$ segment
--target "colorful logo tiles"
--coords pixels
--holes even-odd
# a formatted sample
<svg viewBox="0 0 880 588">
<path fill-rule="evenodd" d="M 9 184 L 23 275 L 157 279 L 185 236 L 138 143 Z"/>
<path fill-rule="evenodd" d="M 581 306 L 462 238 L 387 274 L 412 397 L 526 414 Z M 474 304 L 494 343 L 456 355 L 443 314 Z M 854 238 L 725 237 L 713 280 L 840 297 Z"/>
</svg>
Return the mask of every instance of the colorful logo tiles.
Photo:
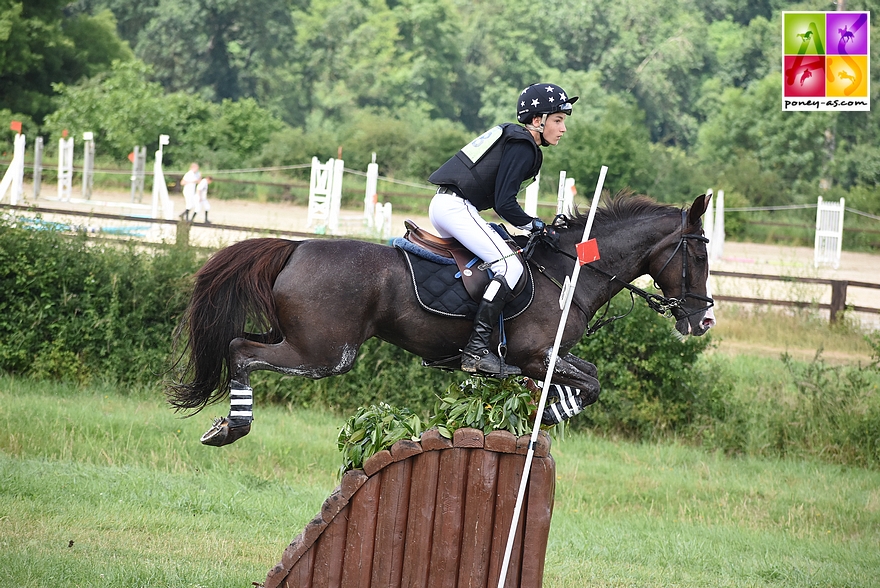
<svg viewBox="0 0 880 588">
<path fill-rule="evenodd" d="M 782 108 L 786 111 L 818 110 L 823 111 L 870 111 L 870 12 L 782 12 Z"/>
</svg>

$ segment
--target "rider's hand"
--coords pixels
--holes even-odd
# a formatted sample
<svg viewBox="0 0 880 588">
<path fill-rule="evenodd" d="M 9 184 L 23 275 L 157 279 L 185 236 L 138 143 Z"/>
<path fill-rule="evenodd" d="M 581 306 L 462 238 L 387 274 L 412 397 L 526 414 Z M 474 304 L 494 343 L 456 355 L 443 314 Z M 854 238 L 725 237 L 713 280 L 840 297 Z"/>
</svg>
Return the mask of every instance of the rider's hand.
<svg viewBox="0 0 880 588">
<path fill-rule="evenodd" d="M 543 240 L 552 246 L 558 248 L 559 242 L 559 236 L 557 231 L 551 226 L 545 224 L 539 217 L 532 220 L 532 234 L 540 234 Z"/>
<path fill-rule="evenodd" d="M 559 245 L 559 235 L 557 231 L 551 226 L 546 226 L 543 232 L 544 240 L 553 247 L 558 249 Z"/>
</svg>

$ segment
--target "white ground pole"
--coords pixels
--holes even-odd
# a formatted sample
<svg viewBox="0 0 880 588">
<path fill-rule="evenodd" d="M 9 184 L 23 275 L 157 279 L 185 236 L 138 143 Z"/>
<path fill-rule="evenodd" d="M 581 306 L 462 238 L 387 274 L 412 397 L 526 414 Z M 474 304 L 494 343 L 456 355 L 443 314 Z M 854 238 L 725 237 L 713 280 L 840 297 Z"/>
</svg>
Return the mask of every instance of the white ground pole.
<svg viewBox="0 0 880 588">
<path fill-rule="evenodd" d="M 570 281 L 566 278 L 566 284 L 561 299 L 562 313 L 553 348 L 549 359 L 547 373 L 544 379 L 541 396 L 537 409 L 535 422 L 533 428 L 522 475 L 501 570 L 498 584 L 498 588 L 503 588 L 505 583 L 516 532 L 521 512 L 522 504 L 527 485 L 542 418 L 555 367 L 562 338 L 565 328 L 580 270 L 580 263 L 577 259 Z M 602 166 L 587 221 L 584 231 L 582 241 L 588 240 L 608 168 Z"/>
<path fill-rule="evenodd" d="M 83 134 L 84 148 L 84 157 L 82 181 L 82 197 L 85 199 L 90 199 L 93 191 L 94 177 L 94 167 L 95 153 L 94 132 L 86 132 Z"/>
<path fill-rule="evenodd" d="M 557 205 L 556 214 L 564 214 L 565 202 L 565 191 L 566 175 L 566 171 L 562 170 L 559 176 L 559 182 L 557 194 Z"/>
<path fill-rule="evenodd" d="M 14 142 L 14 149 L 13 158 L 9 166 L 0 183 L 0 202 L 4 197 L 8 191 L 10 195 L 10 204 L 17 205 L 19 200 L 23 198 L 23 191 L 22 187 L 23 183 L 24 161 L 26 142 L 26 135 L 17 132 Z"/>
<path fill-rule="evenodd" d="M 364 222 L 368 228 L 374 228 L 374 216 L 378 216 L 378 211 L 375 209 L 378 201 L 377 187 L 378 183 L 378 165 L 376 162 L 376 153 L 372 152 L 372 161 L 367 168 L 364 204 Z"/>
<path fill-rule="evenodd" d="M 59 201 L 70 201 L 72 194 L 73 164 L 74 144 L 73 137 L 65 138 L 62 137 L 59 141 L 58 158 L 58 174 L 57 178 L 58 186 L 58 191 L 57 196 Z"/>
<path fill-rule="evenodd" d="M 33 194 L 35 200 L 39 198 L 41 190 L 42 170 L 43 169 L 42 162 L 44 141 L 42 136 L 36 138 L 35 142 L 34 153 L 33 182 Z"/>
<path fill-rule="evenodd" d="M 708 207 L 703 217 L 703 227 L 705 236 L 710 240 L 707 247 L 711 259 L 711 250 L 714 245 L 714 234 L 713 230 L 714 226 L 714 208 L 715 200 L 713 197 L 713 190 L 711 189 L 706 190 L 706 195 L 710 198 Z"/>
<path fill-rule="evenodd" d="M 724 222 L 725 218 L 724 191 L 719 189 L 717 196 L 716 211 L 712 232 L 714 243 L 711 247 L 710 256 L 710 260 L 717 260 L 722 258 L 725 241 L 725 226 Z"/>
<path fill-rule="evenodd" d="M 526 188 L 525 195 L 525 203 L 524 210 L 526 214 L 532 217 L 538 217 L 537 209 L 540 179 L 540 173 L 535 176 L 534 181 Z"/>
</svg>

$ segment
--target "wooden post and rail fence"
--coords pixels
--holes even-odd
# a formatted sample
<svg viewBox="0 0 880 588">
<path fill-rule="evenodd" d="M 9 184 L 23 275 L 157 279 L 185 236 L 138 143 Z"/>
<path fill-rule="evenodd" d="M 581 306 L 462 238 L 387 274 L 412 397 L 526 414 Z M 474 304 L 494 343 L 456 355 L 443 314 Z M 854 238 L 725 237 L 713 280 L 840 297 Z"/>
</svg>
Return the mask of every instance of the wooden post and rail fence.
<svg viewBox="0 0 880 588">
<path fill-rule="evenodd" d="M 831 303 L 823 303 L 743 297 L 739 296 L 713 295 L 714 300 L 763 305 L 770 305 L 796 307 L 815 307 L 830 311 L 830 319 L 832 323 L 837 321 L 839 314 L 848 309 L 857 312 L 880 314 L 880 309 L 869 307 L 852 305 L 847 306 L 846 301 L 848 288 L 852 287 L 872 289 L 880 289 L 880 284 L 849 280 L 835 280 L 831 279 L 769 275 L 722 271 L 712 271 L 711 276 L 722 277 L 778 281 L 793 283 L 801 283 L 827 285 L 831 285 Z"/>
</svg>

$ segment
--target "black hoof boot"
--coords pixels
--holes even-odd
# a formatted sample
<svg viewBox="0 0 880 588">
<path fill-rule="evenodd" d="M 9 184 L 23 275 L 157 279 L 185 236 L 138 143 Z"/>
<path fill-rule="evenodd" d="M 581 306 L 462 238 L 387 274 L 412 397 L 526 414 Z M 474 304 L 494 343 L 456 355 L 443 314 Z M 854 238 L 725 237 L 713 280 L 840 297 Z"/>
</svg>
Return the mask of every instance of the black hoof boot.
<svg viewBox="0 0 880 588">
<path fill-rule="evenodd" d="M 239 419 L 223 417 L 214 419 L 212 426 L 207 432 L 203 434 L 200 440 L 202 444 L 218 447 L 230 444 L 243 437 L 250 432 L 252 420 Z"/>
</svg>

